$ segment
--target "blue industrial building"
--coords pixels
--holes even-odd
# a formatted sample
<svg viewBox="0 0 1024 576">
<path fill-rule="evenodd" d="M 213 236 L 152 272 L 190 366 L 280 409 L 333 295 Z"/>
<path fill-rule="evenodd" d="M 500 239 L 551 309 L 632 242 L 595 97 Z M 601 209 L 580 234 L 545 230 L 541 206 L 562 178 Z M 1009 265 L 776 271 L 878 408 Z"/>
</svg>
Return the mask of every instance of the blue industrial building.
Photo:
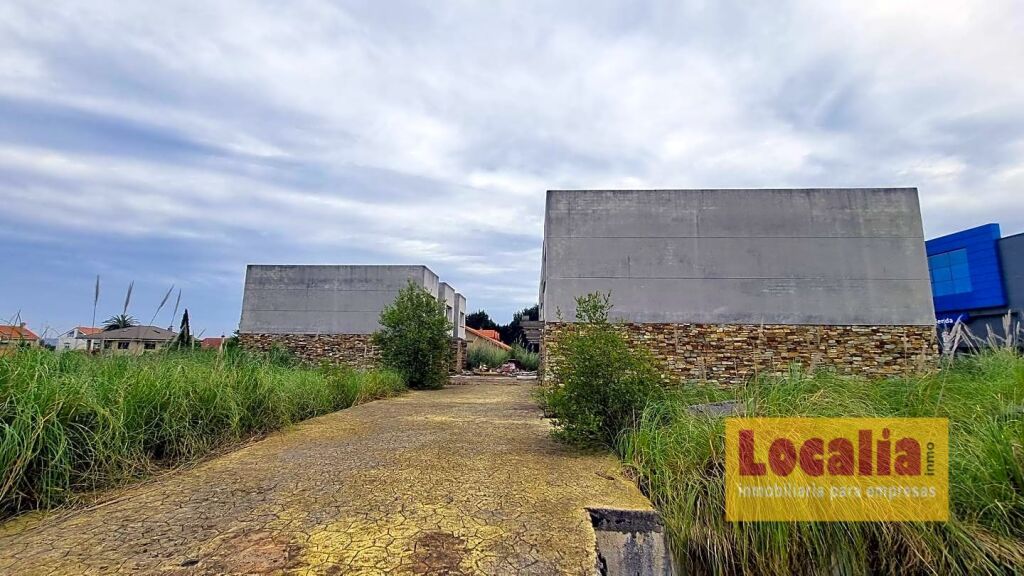
<svg viewBox="0 0 1024 576">
<path fill-rule="evenodd" d="M 934 305 L 939 326 L 950 326 L 960 319 L 976 336 L 985 337 L 990 329 L 997 335 L 1003 336 L 1003 319 L 1008 312 L 1012 312 L 1015 321 L 1020 320 L 1024 304 L 1024 233 L 1002 238 L 999 225 L 993 223 L 961 231 L 927 241 L 926 245 Z"/>
</svg>

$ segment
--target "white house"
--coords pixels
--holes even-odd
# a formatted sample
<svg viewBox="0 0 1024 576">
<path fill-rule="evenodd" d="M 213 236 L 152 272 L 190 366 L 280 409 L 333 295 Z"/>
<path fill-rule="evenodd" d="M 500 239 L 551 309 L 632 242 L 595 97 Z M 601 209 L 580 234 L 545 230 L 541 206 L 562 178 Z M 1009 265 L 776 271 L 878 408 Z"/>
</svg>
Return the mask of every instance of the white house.
<svg viewBox="0 0 1024 576">
<path fill-rule="evenodd" d="M 90 350 L 90 341 L 85 339 L 89 336 L 95 335 L 102 331 L 102 328 L 83 327 L 79 326 L 72 329 L 60 335 L 57 340 L 56 351 L 71 350 Z M 98 350 L 98 341 L 94 347 Z"/>
</svg>

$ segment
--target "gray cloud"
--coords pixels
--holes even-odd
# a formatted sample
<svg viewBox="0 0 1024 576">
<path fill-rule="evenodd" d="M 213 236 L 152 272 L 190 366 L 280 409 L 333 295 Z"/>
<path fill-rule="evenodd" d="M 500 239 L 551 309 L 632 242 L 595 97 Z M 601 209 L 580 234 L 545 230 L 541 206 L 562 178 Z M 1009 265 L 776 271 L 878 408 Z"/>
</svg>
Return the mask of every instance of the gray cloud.
<svg viewBox="0 0 1024 576">
<path fill-rule="evenodd" d="M 398 3 L 303 1 L 272 5 L 243 2 L 88 3 L 15 1 L 0 7 L 0 220 L 6 233 L 78 237 L 69 249 L 128 240 L 133 247 L 117 257 L 120 266 L 153 283 L 194 278 L 197 305 L 207 300 L 212 331 L 233 330 L 243 266 L 248 262 L 424 262 L 465 292 L 472 308 L 485 307 L 505 317 L 536 298 L 545 189 L 580 187 L 851 186 L 910 185 L 919 187 L 929 235 L 998 220 L 1009 233 L 1024 229 L 1019 190 L 1024 186 L 1024 86 L 1017 69 L 1024 56 L 1024 14 L 1010 2 L 830 2 L 826 3 L 590 2 Z M 4 287 L 0 300 L 43 312 L 48 304 L 29 289 Z M 29 269 L 22 285 L 32 285 L 31 269 L 50 266 L 28 244 L 4 258 Z M 62 273 L 89 277 L 94 255 L 60 262 Z"/>
</svg>

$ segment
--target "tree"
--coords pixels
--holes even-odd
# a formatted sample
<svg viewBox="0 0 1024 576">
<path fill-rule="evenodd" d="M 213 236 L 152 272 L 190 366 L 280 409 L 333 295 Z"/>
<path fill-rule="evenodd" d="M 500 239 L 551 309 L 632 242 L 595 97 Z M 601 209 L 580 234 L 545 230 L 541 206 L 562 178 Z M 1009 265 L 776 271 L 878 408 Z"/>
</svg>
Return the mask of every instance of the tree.
<svg viewBox="0 0 1024 576">
<path fill-rule="evenodd" d="M 524 333 L 520 323 L 525 320 L 539 320 L 539 305 L 534 306 L 525 308 L 515 313 L 511 322 L 498 328 L 502 341 L 508 344 L 517 344 L 526 345 Z"/>
<path fill-rule="evenodd" d="M 193 343 L 193 339 L 191 335 L 190 322 L 188 310 L 187 307 L 184 311 L 179 329 L 179 332 L 172 344 L 180 348 L 192 347 Z"/>
<path fill-rule="evenodd" d="M 557 359 L 552 367 L 554 386 L 546 393 L 547 407 L 555 416 L 558 435 L 576 445 L 614 447 L 620 433 L 634 426 L 647 404 L 660 395 L 660 371 L 653 357 L 645 350 L 632 348 L 624 336 L 609 320 L 611 307 L 610 294 L 592 293 L 575 298 L 577 322 L 557 341 L 557 350 L 549 350 Z"/>
<path fill-rule="evenodd" d="M 103 323 L 103 330 L 107 331 L 135 326 L 139 324 L 137 320 L 133 316 L 123 313 L 123 314 L 110 317 Z"/>
<path fill-rule="evenodd" d="M 401 373 L 411 388 L 430 389 L 442 388 L 447 379 L 451 358 L 450 338 L 452 327 L 446 317 L 444 303 L 438 301 L 436 297 L 410 281 L 408 285 L 400 291 L 394 302 L 381 312 L 379 321 L 382 327 L 374 336 L 374 342 L 380 351 L 381 363 L 386 367 Z"/>
<path fill-rule="evenodd" d="M 480 330 L 485 329 L 498 330 L 500 326 L 490 318 L 486 311 L 482 310 L 466 315 L 466 326 Z"/>
</svg>

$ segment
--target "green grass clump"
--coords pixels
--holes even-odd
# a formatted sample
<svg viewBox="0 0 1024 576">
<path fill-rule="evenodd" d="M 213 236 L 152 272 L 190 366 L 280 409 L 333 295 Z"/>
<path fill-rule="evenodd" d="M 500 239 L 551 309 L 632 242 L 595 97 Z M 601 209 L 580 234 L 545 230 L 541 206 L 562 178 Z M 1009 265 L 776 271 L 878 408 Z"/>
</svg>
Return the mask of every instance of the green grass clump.
<svg viewBox="0 0 1024 576">
<path fill-rule="evenodd" d="M 467 365 L 471 370 L 485 365 L 491 368 L 496 368 L 511 360 L 517 360 L 522 370 L 534 371 L 538 369 L 540 361 L 539 354 L 528 350 L 518 343 L 513 345 L 511 351 L 501 350 L 495 347 L 474 341 L 467 349 Z"/>
<path fill-rule="evenodd" d="M 523 346 L 517 343 L 512 346 L 511 358 L 517 360 L 522 369 L 529 371 L 537 371 L 540 363 L 540 357 L 539 353 L 529 351 Z"/>
<path fill-rule="evenodd" d="M 98 356 L 30 350 L 0 357 L 0 518 L 37 508 L 48 508 L 74 501 L 76 494 L 119 485 L 160 468 L 195 460 L 214 450 L 311 417 L 344 408 L 358 403 L 399 393 L 406 387 L 401 377 L 390 371 L 357 371 L 334 367 L 313 368 L 294 365 L 285 358 L 251 354 L 238 350 L 220 356 L 215 352 L 165 352 L 142 355 Z"/>
<path fill-rule="evenodd" d="M 678 389 L 647 406 L 637 427 L 622 433 L 617 448 L 663 516 L 678 564 L 695 573 L 724 574 L 758 573 L 763 574 L 820 573 L 857 574 L 1010 574 L 1024 567 L 1024 359 L 1010 351 L 995 351 L 964 358 L 933 374 L 901 379 L 867 380 L 822 373 L 811 376 L 795 371 L 783 378 L 762 378 L 730 393 L 693 387 Z M 725 521 L 723 418 L 689 414 L 686 407 L 696 402 L 721 400 L 727 395 L 741 401 L 748 416 L 948 417 L 950 421 L 950 455 L 951 520 L 947 523 L 781 523 L 729 523 Z"/>
<path fill-rule="evenodd" d="M 470 369 L 474 369 L 484 365 L 491 368 L 496 368 L 508 361 L 511 356 L 509 352 L 497 348 L 489 345 L 476 342 L 472 342 L 468 347 L 467 352 L 467 365 Z"/>
</svg>

